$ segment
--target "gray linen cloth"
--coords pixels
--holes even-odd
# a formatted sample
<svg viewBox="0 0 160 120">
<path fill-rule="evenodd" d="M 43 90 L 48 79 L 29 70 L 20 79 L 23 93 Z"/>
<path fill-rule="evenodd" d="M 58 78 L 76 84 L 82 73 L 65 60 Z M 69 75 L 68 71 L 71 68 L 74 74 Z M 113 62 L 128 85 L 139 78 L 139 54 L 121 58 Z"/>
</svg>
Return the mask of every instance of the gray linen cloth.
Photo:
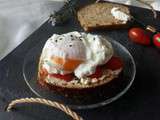
<svg viewBox="0 0 160 120">
<path fill-rule="evenodd" d="M 49 14 L 63 6 L 64 2 L 60 1 L 42 0 L 0 0 L 0 60 L 10 52 L 17 46 L 27 37 L 34 31 L 48 18 Z"/>
</svg>

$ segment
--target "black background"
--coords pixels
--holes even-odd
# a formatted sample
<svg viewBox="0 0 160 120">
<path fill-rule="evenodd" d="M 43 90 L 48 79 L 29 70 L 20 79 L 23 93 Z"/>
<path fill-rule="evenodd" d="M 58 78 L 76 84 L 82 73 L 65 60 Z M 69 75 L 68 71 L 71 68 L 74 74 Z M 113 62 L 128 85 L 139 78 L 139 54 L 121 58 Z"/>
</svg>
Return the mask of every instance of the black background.
<svg viewBox="0 0 160 120">
<path fill-rule="evenodd" d="M 143 120 L 141 119 L 149 120 L 151 119 L 156 120 L 160 120 L 160 57 L 160 50 L 152 46 L 148 47 L 137 45 L 131 42 L 128 38 L 128 30 L 108 30 L 95 32 L 101 34 L 106 34 L 122 44 L 130 51 L 134 58 L 136 63 L 137 68 L 137 72 L 135 80 L 129 91 L 123 96 L 118 100 L 106 106 L 94 109 L 88 110 L 76 110 L 85 120 Z M 12 100 L 17 98 L 26 97 L 36 97 L 29 89 L 24 80 L 22 73 L 22 67 L 25 55 L 32 48 L 40 41 L 44 42 L 54 33 L 63 33 L 76 30 L 82 31 L 77 22 L 72 19 L 67 25 L 61 26 L 52 27 L 49 23 L 45 23 L 19 46 L 12 52 L 0 62 L 0 120 L 29 120 L 27 119 L 34 120 L 67 120 L 71 118 L 66 115 L 60 111 L 46 106 L 38 105 L 17 105 L 18 110 L 8 113 L 4 111 L 5 106 Z M 134 7 L 130 7 L 132 15 L 139 19 L 143 22 L 147 24 L 154 25 L 157 29 L 160 28 L 160 13 L 158 13 L 158 18 L 155 20 L 151 11 L 146 9 Z"/>
</svg>

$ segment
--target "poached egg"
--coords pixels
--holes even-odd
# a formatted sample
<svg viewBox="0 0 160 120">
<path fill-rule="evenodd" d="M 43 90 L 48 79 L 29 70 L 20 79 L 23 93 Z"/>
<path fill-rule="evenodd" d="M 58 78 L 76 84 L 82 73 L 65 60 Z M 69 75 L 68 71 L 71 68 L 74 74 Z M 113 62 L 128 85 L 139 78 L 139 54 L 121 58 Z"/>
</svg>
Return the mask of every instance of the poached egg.
<svg viewBox="0 0 160 120">
<path fill-rule="evenodd" d="M 83 78 L 92 74 L 95 72 L 97 66 L 102 65 L 108 62 L 113 55 L 114 52 L 111 43 L 102 37 L 97 35 L 90 34 L 77 32 L 78 31 L 73 31 L 75 32 L 71 32 L 64 34 L 61 35 L 57 34 L 53 34 L 47 41 L 43 49 L 41 57 L 42 61 L 42 66 L 46 69 L 49 74 L 60 74 L 64 75 L 65 74 L 74 73 L 75 76 L 79 78 Z"/>
</svg>

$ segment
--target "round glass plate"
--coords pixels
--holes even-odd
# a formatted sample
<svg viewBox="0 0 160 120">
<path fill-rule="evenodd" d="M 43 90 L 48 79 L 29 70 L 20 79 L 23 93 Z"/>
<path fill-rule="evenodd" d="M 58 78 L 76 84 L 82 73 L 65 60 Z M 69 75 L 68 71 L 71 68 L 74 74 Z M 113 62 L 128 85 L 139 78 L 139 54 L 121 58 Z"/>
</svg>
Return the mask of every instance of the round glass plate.
<svg viewBox="0 0 160 120">
<path fill-rule="evenodd" d="M 122 96 L 128 90 L 132 84 L 134 80 L 136 72 L 136 68 L 135 63 L 133 58 L 129 52 L 126 48 L 116 41 L 110 38 L 107 38 L 111 43 L 113 46 L 114 50 L 117 55 L 123 59 L 124 63 L 123 73 L 121 77 L 121 79 L 117 85 L 117 83 L 110 85 L 108 85 L 108 89 L 105 94 L 100 98 L 92 99 L 89 101 L 84 102 L 81 100 L 82 102 L 76 102 L 76 101 L 69 98 L 67 98 L 56 93 L 52 90 L 49 90 L 41 87 L 37 82 L 37 76 L 39 59 L 44 45 L 44 41 L 39 43 L 26 54 L 24 61 L 23 68 L 23 72 L 24 78 L 27 84 L 33 93 L 40 97 L 59 102 L 69 106 L 70 108 L 75 109 L 83 109 L 94 108 L 98 107 L 103 106 L 112 102 L 116 100 Z"/>
</svg>

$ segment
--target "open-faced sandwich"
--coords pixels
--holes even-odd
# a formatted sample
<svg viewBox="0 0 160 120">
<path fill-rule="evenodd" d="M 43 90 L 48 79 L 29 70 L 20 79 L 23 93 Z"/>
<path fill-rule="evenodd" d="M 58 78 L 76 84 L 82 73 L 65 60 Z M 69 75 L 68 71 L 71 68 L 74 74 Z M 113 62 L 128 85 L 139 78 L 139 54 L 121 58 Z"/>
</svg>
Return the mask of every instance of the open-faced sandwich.
<svg viewBox="0 0 160 120">
<path fill-rule="evenodd" d="M 123 69 L 123 64 L 122 59 L 114 55 L 114 49 L 109 41 L 102 36 L 84 33 L 76 32 L 71 32 L 61 35 L 55 34 L 47 40 L 42 52 L 39 63 L 38 74 L 38 83 L 42 86 L 49 88 L 49 89 L 62 94 L 66 96 L 79 96 L 95 94 L 104 90 L 103 87 L 104 86 L 118 78 Z"/>
</svg>

